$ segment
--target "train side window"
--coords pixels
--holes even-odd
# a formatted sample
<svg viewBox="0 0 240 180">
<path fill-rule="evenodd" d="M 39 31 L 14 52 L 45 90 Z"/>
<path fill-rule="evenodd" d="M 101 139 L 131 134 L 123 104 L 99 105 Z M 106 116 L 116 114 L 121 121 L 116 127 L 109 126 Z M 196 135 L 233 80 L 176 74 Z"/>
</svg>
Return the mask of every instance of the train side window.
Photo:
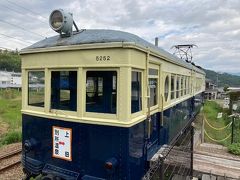
<svg viewBox="0 0 240 180">
<path fill-rule="evenodd" d="M 188 80 L 189 79 L 188 83 L 189 91 L 188 89 L 190 95 L 192 92 L 192 87 L 191 78 L 189 76 Z"/>
<path fill-rule="evenodd" d="M 86 112 L 106 113 L 115 114 L 116 114 L 117 94 L 117 72 L 115 71 L 87 71 L 86 88 Z"/>
<path fill-rule="evenodd" d="M 188 77 L 184 76 L 184 95 L 188 94 L 187 93 L 187 78 Z"/>
<path fill-rule="evenodd" d="M 157 84 L 158 79 L 156 78 L 149 78 L 149 82 L 150 94 L 150 99 L 149 103 L 150 107 L 157 105 L 157 90 L 158 82 Z"/>
<path fill-rule="evenodd" d="M 186 87 L 186 94 L 189 94 L 189 89 L 188 91 L 189 87 L 189 81 L 188 83 L 189 79 L 189 78 L 190 77 L 186 76 L 186 83 L 185 81 L 186 85 L 185 83 Z"/>
<path fill-rule="evenodd" d="M 171 99 L 174 99 L 175 97 L 175 75 L 171 75 Z"/>
<path fill-rule="evenodd" d="M 132 70 L 132 75 L 131 92 L 131 113 L 134 113 L 142 110 L 142 81 L 141 72 L 133 71 Z"/>
<path fill-rule="evenodd" d="M 76 111 L 77 107 L 77 71 L 52 71 L 51 74 L 51 108 L 54 109 L 67 110 L 72 111 Z"/>
<path fill-rule="evenodd" d="M 166 76 L 165 80 L 164 93 L 165 101 L 167 101 L 169 93 L 169 76 Z"/>
<path fill-rule="evenodd" d="M 176 98 L 179 98 L 179 94 L 180 92 L 179 93 L 180 89 L 179 91 L 180 85 L 180 78 L 181 77 L 177 76 L 176 87 Z"/>
<path fill-rule="evenodd" d="M 44 71 L 29 71 L 28 74 L 28 105 L 39 107 L 44 107 L 44 99 L 45 79 Z"/>
<path fill-rule="evenodd" d="M 181 90 L 181 95 L 179 96 L 183 96 L 184 94 L 184 78 L 185 77 L 181 76 L 181 88 L 180 86 Z"/>
</svg>

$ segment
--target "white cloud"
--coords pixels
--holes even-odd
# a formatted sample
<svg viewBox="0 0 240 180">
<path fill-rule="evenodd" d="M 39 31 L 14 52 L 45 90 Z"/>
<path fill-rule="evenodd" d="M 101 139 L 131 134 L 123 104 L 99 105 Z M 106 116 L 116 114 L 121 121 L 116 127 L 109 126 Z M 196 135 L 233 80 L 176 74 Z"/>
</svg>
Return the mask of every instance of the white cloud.
<svg viewBox="0 0 240 180">
<path fill-rule="evenodd" d="M 15 0 L 0 2 L 0 33 L 19 39 L 22 43 L 35 42 L 43 38 L 35 34 L 21 30 L 8 24 L 1 22 L 3 20 L 44 36 L 51 36 L 57 34 L 48 27 L 48 16 L 53 9 L 62 8 L 72 12 L 76 22 L 80 28 L 90 28 L 113 29 L 121 30 L 136 34 L 149 41 L 154 42 L 154 38 L 158 36 L 160 40 L 159 45 L 166 50 L 171 51 L 171 47 L 176 44 L 190 43 L 197 44 L 198 48 L 193 49 L 194 57 L 194 61 L 204 67 L 213 69 L 218 71 L 235 72 L 239 72 L 240 60 L 240 46 L 239 42 L 240 38 L 240 0 L 204 0 L 200 1 L 192 0 L 152 0 L 148 1 L 142 0 L 133 0 L 129 1 L 119 0 L 73 0 L 67 1 L 63 0 L 53 1 L 43 0 L 41 1 Z M 5 47 L 13 49 L 18 48 L 23 48 L 24 45 L 13 39 L 5 37 L 0 34 L 0 47 Z M 24 6 L 22 8 L 16 5 Z M 24 8 L 31 9 L 29 11 Z"/>
</svg>

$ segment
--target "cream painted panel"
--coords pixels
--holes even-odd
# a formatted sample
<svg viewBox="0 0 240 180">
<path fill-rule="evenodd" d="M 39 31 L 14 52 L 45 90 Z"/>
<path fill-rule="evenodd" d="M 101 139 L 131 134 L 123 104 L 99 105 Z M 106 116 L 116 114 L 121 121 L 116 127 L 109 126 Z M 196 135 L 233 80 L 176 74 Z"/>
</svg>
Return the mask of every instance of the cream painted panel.
<svg viewBox="0 0 240 180">
<path fill-rule="evenodd" d="M 131 72 L 132 72 L 130 67 L 122 67 L 120 68 L 119 83 L 119 87 L 118 85 L 119 92 L 118 105 L 119 113 L 119 117 L 120 121 L 125 121 L 125 122 L 130 120 L 131 110 Z"/>
<path fill-rule="evenodd" d="M 46 53 L 30 54 L 22 55 L 22 68 L 29 68 L 60 67 L 66 67 L 64 68 L 70 67 L 93 66 L 91 67 L 98 66 L 105 66 L 104 67 L 108 66 L 108 67 L 120 65 L 129 65 L 129 56 L 130 50 L 128 49 L 119 49 L 115 48 L 113 49 L 106 49 L 84 50 L 72 51 L 50 52 Z M 96 56 L 109 56 L 111 60 L 100 61 L 96 61 Z"/>
<path fill-rule="evenodd" d="M 139 69 L 146 69 L 146 64 L 147 54 L 143 52 L 132 49 L 130 53 L 130 62 L 131 66 L 132 66 Z"/>
</svg>

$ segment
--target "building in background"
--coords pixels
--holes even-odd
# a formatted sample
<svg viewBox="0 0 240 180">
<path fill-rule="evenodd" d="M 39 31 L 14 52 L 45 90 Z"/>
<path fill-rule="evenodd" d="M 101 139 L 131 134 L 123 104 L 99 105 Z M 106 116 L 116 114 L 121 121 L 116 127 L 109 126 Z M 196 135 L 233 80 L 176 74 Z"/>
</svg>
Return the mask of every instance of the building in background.
<svg viewBox="0 0 240 180">
<path fill-rule="evenodd" d="M 20 89 L 22 85 L 22 80 L 21 73 L 14 72 L 0 71 L 0 88 L 15 88 Z"/>
<path fill-rule="evenodd" d="M 0 88 L 6 88 L 10 85 L 11 81 L 11 76 L 9 72 L 4 71 L 0 71 Z"/>
<path fill-rule="evenodd" d="M 217 98 L 218 90 L 216 84 L 214 84 L 212 80 L 208 79 L 206 79 L 205 82 L 205 89 L 206 87 L 204 94 L 205 99 L 210 100 L 215 100 Z"/>
</svg>

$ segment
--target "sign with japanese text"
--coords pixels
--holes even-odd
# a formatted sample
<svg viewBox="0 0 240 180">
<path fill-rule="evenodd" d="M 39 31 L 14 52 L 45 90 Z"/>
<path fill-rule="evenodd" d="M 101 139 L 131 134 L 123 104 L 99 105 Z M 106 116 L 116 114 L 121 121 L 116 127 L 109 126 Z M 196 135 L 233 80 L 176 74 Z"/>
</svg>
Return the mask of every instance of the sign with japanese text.
<svg viewBox="0 0 240 180">
<path fill-rule="evenodd" d="M 53 126 L 52 128 L 53 140 L 53 157 L 62 159 L 70 161 L 72 161 L 72 147 L 71 149 L 72 143 L 72 129 L 68 128 L 65 128 Z"/>
</svg>

